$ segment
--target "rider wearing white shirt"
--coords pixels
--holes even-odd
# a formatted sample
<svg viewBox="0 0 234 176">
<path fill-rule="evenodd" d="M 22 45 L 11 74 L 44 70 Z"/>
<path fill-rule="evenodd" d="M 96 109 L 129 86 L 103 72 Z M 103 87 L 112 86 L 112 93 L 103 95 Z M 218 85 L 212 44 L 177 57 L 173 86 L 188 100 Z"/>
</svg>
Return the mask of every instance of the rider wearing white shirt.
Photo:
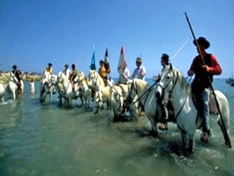
<svg viewBox="0 0 234 176">
<path fill-rule="evenodd" d="M 142 59 L 139 57 L 136 58 L 136 63 L 137 69 L 136 67 L 131 77 L 133 78 L 142 79 L 140 80 L 145 80 L 146 70 L 144 66 L 142 66 Z"/>
<path fill-rule="evenodd" d="M 137 57 L 136 59 L 136 63 L 137 69 L 136 67 L 131 77 L 133 78 L 131 79 L 138 78 L 136 79 L 140 79 L 144 81 L 145 81 L 146 70 L 144 66 L 142 66 L 142 59 L 139 57 Z M 141 110 L 141 114 L 139 115 L 144 115 L 144 108 L 143 104 L 140 103 Z"/>
<path fill-rule="evenodd" d="M 70 69 L 68 67 L 70 66 L 67 64 L 66 63 L 64 67 L 66 68 L 63 70 L 63 73 L 68 77 L 68 79 L 71 73 Z"/>
<path fill-rule="evenodd" d="M 118 83 L 126 84 L 130 76 L 130 72 L 128 68 L 127 69 L 127 65 L 125 61 L 122 66 L 121 66 L 119 70 L 118 68 L 119 75 L 119 79 Z"/>
</svg>

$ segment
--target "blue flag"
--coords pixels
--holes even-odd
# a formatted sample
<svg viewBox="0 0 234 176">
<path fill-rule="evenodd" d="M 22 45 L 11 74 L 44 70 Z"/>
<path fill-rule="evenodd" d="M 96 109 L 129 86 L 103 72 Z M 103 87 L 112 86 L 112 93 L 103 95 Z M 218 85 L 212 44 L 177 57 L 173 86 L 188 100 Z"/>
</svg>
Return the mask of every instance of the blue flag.
<svg viewBox="0 0 234 176">
<path fill-rule="evenodd" d="M 108 63 L 109 62 L 108 55 L 108 48 L 106 48 L 104 60 L 105 63 Z"/>
<path fill-rule="evenodd" d="M 92 56 L 90 68 L 92 70 L 96 70 L 95 57 L 95 51 L 94 51 Z"/>
</svg>

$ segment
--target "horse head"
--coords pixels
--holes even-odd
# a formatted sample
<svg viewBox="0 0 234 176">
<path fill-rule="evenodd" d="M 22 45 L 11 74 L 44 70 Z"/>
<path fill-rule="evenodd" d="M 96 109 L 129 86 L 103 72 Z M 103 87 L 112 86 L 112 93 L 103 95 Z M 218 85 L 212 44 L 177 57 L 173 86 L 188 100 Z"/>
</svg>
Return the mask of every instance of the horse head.
<svg viewBox="0 0 234 176">
<path fill-rule="evenodd" d="M 52 75 L 50 80 L 53 85 L 56 85 L 57 81 L 57 75 Z"/>
<path fill-rule="evenodd" d="M 62 83 L 66 80 L 66 76 L 63 72 L 59 72 L 57 78 L 57 83 Z"/>
<path fill-rule="evenodd" d="M 165 95 L 169 92 L 171 92 L 175 85 L 177 81 L 178 75 L 177 76 L 178 71 L 172 67 L 172 64 L 169 64 L 164 67 L 161 73 L 161 76 L 156 87 L 156 98 L 159 99 L 163 99 Z"/>
<path fill-rule="evenodd" d="M 135 79 L 131 79 L 133 80 L 128 81 L 128 94 L 127 99 L 129 103 L 132 103 L 133 99 L 137 99 L 135 98 L 141 96 L 144 92 L 149 86 L 148 86 L 147 82 L 143 81 L 145 80 Z"/>
<path fill-rule="evenodd" d="M 111 86 L 111 103 L 114 113 L 115 116 L 119 117 L 124 111 L 124 92 L 122 90 L 119 86 Z"/>
<path fill-rule="evenodd" d="M 73 80 L 76 82 L 81 83 L 84 79 L 85 81 L 85 74 L 81 71 L 79 71 L 75 79 Z"/>
<path fill-rule="evenodd" d="M 99 73 L 94 70 L 90 70 L 89 75 L 88 73 L 89 85 L 92 87 L 96 87 L 100 86 L 105 87 L 104 81 L 103 80 L 99 74 Z"/>
<path fill-rule="evenodd" d="M 90 86 L 97 86 L 97 80 L 98 76 L 96 71 L 92 70 L 91 69 L 88 75 L 89 81 Z"/>
<path fill-rule="evenodd" d="M 17 84 L 18 80 L 13 72 L 10 72 L 9 75 L 9 81 L 11 81 Z"/>
</svg>

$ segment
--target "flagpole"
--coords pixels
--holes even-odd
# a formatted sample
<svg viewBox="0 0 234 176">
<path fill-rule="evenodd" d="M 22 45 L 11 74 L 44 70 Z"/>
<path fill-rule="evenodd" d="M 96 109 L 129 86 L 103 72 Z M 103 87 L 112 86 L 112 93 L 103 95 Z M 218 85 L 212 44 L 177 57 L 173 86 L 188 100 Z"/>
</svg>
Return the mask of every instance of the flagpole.
<svg viewBox="0 0 234 176">
<path fill-rule="evenodd" d="M 191 38 L 190 36 L 181 46 L 173 56 L 170 60 L 172 61 L 179 53 L 186 45 Z"/>
<path fill-rule="evenodd" d="M 77 59 L 76 66 L 77 69 L 81 56 L 81 55 L 79 55 Z"/>
</svg>

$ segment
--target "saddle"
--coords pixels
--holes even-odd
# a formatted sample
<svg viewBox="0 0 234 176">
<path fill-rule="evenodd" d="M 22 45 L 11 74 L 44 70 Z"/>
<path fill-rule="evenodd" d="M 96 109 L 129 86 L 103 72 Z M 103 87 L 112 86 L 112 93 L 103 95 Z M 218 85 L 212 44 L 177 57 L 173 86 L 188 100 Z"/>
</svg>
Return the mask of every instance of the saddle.
<svg viewBox="0 0 234 176">
<path fill-rule="evenodd" d="M 214 91 L 210 91 L 209 104 L 209 111 L 210 115 L 217 115 L 219 113 L 218 110 L 215 100 L 215 96 L 214 98 L 215 94 L 214 96 Z M 195 95 L 193 93 L 192 97 L 194 104 L 197 110 L 198 110 L 198 102 Z"/>
</svg>

